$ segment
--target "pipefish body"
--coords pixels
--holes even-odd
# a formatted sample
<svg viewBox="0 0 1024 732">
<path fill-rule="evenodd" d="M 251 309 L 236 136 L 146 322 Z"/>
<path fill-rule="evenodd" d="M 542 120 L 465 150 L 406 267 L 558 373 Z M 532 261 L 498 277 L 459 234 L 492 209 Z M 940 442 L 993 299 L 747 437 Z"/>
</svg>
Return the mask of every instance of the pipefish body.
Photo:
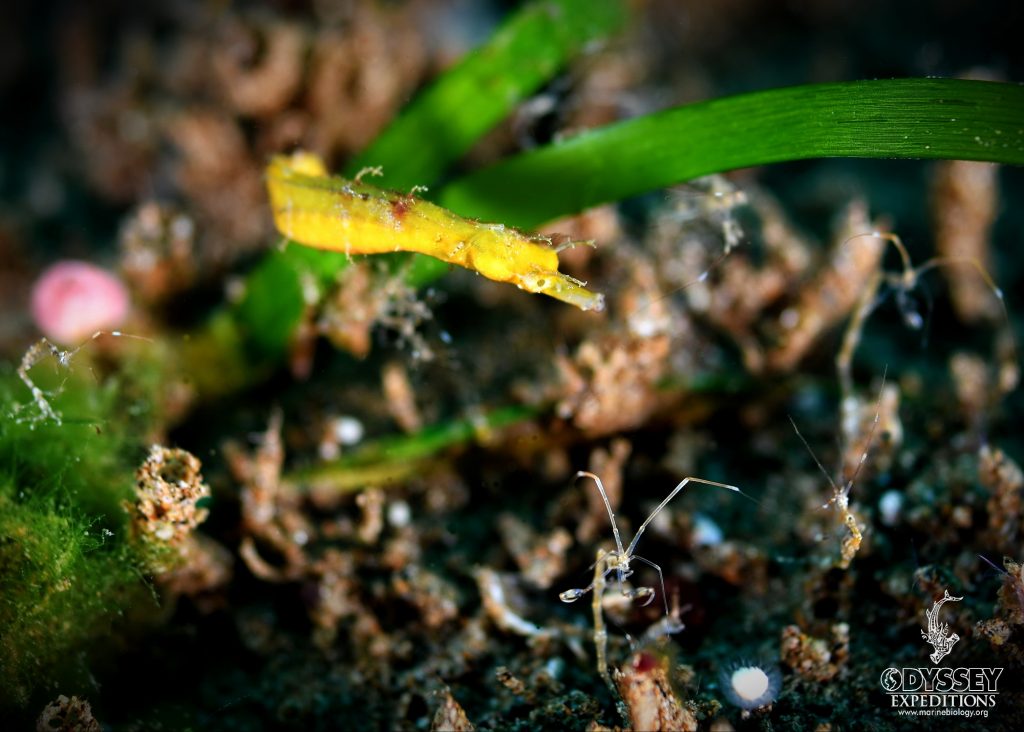
<svg viewBox="0 0 1024 732">
<path fill-rule="evenodd" d="M 548 295 L 584 310 L 603 310 L 604 295 L 588 290 L 582 282 L 558 271 L 558 257 L 548 238 L 527 235 L 509 227 L 469 220 L 412 195 L 383 190 L 362 182 L 329 175 L 320 157 L 303 151 L 289 156 L 273 156 L 265 174 L 276 229 L 282 234 L 303 245 L 355 255 L 405 251 L 423 254 L 475 271 L 491 280 L 510 283 L 529 292 Z"/>
</svg>

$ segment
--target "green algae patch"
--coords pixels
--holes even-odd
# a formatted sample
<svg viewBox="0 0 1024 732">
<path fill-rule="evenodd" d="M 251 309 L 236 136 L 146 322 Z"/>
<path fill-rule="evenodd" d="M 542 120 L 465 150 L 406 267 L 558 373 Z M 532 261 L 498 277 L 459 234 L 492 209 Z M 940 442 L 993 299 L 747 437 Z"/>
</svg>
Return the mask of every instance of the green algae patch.
<svg viewBox="0 0 1024 732">
<path fill-rule="evenodd" d="M 99 385 L 93 378 L 73 375 L 63 382 L 53 403 L 62 416 L 62 425 L 47 419 L 33 419 L 29 408 L 18 409 L 27 394 L 12 376 L 0 377 L 0 496 L 0 679 L 0 708 L 21 706 L 35 699 L 34 694 L 69 693 L 88 687 L 86 663 L 92 652 L 116 645 L 115 623 L 121 628 L 130 607 L 132 614 L 154 609 L 153 593 L 144 583 L 136 555 L 129 542 L 128 520 L 120 502 L 133 496 L 132 483 L 139 447 L 129 428 L 134 413 L 115 384 Z"/>
</svg>

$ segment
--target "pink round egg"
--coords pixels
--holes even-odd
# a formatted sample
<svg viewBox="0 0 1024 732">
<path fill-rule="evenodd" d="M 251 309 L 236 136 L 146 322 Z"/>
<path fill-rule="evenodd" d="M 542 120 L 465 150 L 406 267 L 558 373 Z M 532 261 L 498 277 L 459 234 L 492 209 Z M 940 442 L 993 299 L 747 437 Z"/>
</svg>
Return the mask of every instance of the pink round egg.
<svg viewBox="0 0 1024 732">
<path fill-rule="evenodd" d="M 63 260 L 48 268 L 33 285 L 31 296 L 31 313 L 36 326 L 48 339 L 66 346 L 78 344 L 98 331 L 116 328 L 122 325 L 128 315 L 130 303 L 128 291 L 123 282 L 111 272 L 85 261 Z"/>
</svg>

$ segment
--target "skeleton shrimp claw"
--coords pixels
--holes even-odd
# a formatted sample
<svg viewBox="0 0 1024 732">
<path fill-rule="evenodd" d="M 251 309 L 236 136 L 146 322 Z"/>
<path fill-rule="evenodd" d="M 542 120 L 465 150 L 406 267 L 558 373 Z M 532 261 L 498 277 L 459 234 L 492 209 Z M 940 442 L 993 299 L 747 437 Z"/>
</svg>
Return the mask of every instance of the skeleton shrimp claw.
<svg viewBox="0 0 1024 732">
<path fill-rule="evenodd" d="M 560 600 L 566 603 L 571 603 L 576 601 L 585 595 L 588 590 L 584 589 L 570 589 L 559 594 Z"/>
</svg>

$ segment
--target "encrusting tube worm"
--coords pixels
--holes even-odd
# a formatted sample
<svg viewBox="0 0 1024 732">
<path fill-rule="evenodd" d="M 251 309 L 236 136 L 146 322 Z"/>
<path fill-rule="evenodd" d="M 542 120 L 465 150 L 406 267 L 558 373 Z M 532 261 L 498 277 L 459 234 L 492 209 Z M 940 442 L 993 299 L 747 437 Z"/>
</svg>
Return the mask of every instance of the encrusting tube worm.
<svg viewBox="0 0 1024 732">
<path fill-rule="evenodd" d="M 465 219 L 445 209 L 410 195 L 383 190 L 359 181 L 330 176 L 319 157 L 301 151 L 291 156 L 274 156 L 267 169 L 267 183 L 275 226 L 281 234 L 303 245 L 357 255 L 404 251 L 424 254 L 475 271 L 492 280 L 511 283 L 524 290 L 547 295 L 585 310 L 603 310 L 604 295 L 587 290 L 584 283 L 558 271 L 557 253 L 548 238 L 526 235 L 512 228 Z"/>
</svg>

